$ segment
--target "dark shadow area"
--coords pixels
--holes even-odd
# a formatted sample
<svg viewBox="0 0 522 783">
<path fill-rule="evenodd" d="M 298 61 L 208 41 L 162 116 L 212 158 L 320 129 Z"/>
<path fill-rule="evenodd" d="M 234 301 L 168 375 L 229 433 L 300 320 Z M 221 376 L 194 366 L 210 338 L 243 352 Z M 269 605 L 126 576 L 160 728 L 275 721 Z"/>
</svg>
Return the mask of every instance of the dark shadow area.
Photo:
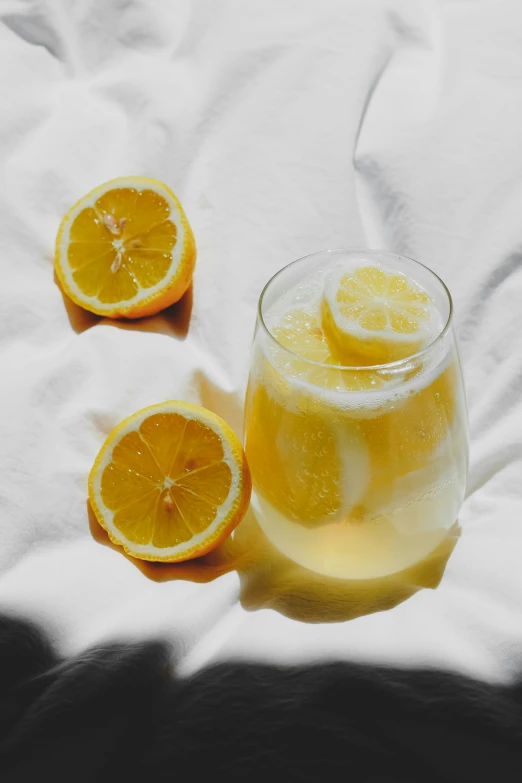
<svg viewBox="0 0 522 783">
<path fill-rule="evenodd" d="M 105 318 L 101 319 L 102 324 L 130 331 L 138 331 L 160 333 L 182 340 L 187 336 L 191 318 L 193 302 L 193 289 L 192 284 L 179 301 L 155 315 L 143 318 L 133 319 L 111 319 Z"/>
<path fill-rule="evenodd" d="M 232 536 L 213 551 L 202 557 L 182 563 L 152 563 L 141 561 L 126 554 L 121 547 L 113 543 L 106 532 L 99 524 L 88 501 L 89 525 L 92 536 L 97 542 L 110 547 L 124 556 L 148 578 L 158 582 L 182 579 L 203 583 L 209 582 L 231 571 L 237 570 L 241 583 L 240 601 L 244 608 L 251 611 L 270 608 L 296 620 L 312 623 L 348 621 L 367 614 L 391 609 L 423 588 L 436 588 L 440 582 L 449 558 L 458 540 L 459 528 L 455 526 L 441 545 L 428 557 L 411 568 L 382 579 L 348 580 L 329 578 L 302 568 L 279 552 L 268 540 L 257 523 L 251 508 Z"/>
<path fill-rule="evenodd" d="M 101 321 L 101 317 L 84 309 L 71 300 L 64 291 L 58 278 L 54 270 L 54 281 L 60 291 L 64 304 L 65 309 L 72 328 L 78 335 L 95 325 Z"/>
<path fill-rule="evenodd" d="M 191 780 L 264 781 L 352 781 L 356 783 L 509 782 L 519 780 L 522 757 L 522 685 L 494 686 L 438 671 L 411 671 L 343 663 L 281 668 L 265 664 L 232 662 L 213 666 L 185 679 L 176 678 L 176 651 L 160 641 L 109 644 L 62 660 L 38 627 L 14 617 L 0 616 L 0 770 L 3 783 L 43 780 L 83 783 L 124 781 L 173 780 L 189 775 Z"/>
<path fill-rule="evenodd" d="M 191 318 L 193 302 L 193 289 L 192 284 L 180 300 L 169 307 L 161 311 L 156 315 L 139 319 L 110 319 L 94 314 L 74 303 L 64 291 L 57 276 L 54 271 L 54 281 L 61 293 L 66 311 L 72 328 L 78 334 L 100 323 L 132 331 L 156 332 L 182 339 L 187 335 Z"/>
</svg>

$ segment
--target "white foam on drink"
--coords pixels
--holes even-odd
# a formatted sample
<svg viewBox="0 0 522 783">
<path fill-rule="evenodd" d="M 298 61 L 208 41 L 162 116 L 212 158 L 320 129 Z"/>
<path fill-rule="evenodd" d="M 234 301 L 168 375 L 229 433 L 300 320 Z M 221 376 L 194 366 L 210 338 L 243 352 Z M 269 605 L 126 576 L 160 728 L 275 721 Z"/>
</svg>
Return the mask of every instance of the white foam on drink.
<svg viewBox="0 0 522 783">
<path fill-rule="evenodd" d="M 266 326 L 271 332 L 283 322 L 285 315 L 294 310 L 301 310 L 308 315 L 320 319 L 321 302 L 327 271 L 326 269 L 320 269 L 302 278 L 297 284 L 289 289 L 273 303 L 264 317 Z"/>
</svg>

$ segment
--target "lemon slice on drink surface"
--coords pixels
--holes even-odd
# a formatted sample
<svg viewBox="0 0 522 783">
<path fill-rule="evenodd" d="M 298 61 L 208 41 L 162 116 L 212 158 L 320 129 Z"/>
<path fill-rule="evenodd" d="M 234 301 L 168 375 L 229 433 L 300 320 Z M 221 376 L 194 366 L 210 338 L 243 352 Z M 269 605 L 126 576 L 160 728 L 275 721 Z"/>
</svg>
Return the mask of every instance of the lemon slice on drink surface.
<svg viewBox="0 0 522 783">
<path fill-rule="evenodd" d="M 379 264 L 370 263 L 366 260 L 353 259 L 337 266 L 326 278 L 322 307 L 322 325 L 328 341 L 341 363 L 356 365 L 375 365 L 396 361 L 413 355 L 431 342 L 440 330 L 440 317 L 434 301 L 423 288 L 403 274 Z"/>
</svg>

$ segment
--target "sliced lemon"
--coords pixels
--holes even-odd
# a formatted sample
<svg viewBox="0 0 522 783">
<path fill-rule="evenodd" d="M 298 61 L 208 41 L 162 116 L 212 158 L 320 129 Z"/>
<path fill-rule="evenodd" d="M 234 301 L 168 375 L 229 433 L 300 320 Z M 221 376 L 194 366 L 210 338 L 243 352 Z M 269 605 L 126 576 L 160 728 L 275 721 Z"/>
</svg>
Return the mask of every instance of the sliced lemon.
<svg viewBox="0 0 522 783">
<path fill-rule="evenodd" d="M 250 383 L 247 402 L 246 452 L 255 482 L 255 491 L 290 520 L 308 527 L 339 521 L 347 518 L 351 509 L 365 494 L 370 478 L 370 460 L 369 453 L 357 424 L 350 421 L 340 421 L 336 415 L 329 416 L 324 410 L 314 414 L 309 408 L 299 411 L 286 407 L 284 399 L 278 399 L 278 389 L 268 389 L 264 384 Z"/>
<path fill-rule="evenodd" d="M 122 546 L 126 552 L 137 558 L 155 561 L 182 561 L 204 554 L 219 544 L 240 522 L 247 510 L 251 489 L 250 473 L 242 447 L 236 435 L 222 419 L 204 408 L 184 402 L 170 401 L 141 410 L 125 420 L 110 433 L 95 461 L 89 477 L 89 498 L 97 519 L 107 531 L 112 541 Z"/>
<path fill-rule="evenodd" d="M 286 314 L 280 323 L 272 329 L 272 333 L 279 344 L 291 352 L 273 351 L 275 363 L 278 369 L 287 376 L 299 378 L 308 383 L 330 390 L 344 391 L 349 390 L 364 390 L 381 387 L 383 380 L 377 374 L 370 371 L 358 371 L 344 370 L 339 367 L 339 361 L 327 339 L 319 318 L 302 310 L 296 309 Z"/>
<path fill-rule="evenodd" d="M 326 277 L 322 310 L 322 324 L 330 345 L 342 364 L 363 365 L 382 364 L 411 356 L 433 339 L 440 327 L 440 317 L 434 302 L 427 292 L 416 283 L 401 273 L 362 259 L 355 259 L 341 264 Z"/>
<path fill-rule="evenodd" d="M 103 184 L 80 199 L 62 219 L 57 236 L 55 258 L 56 273 L 65 292 L 72 300 L 89 311 L 112 318 L 135 318 L 151 315 L 179 300 L 190 285 L 195 264 L 196 252 L 193 234 L 183 210 L 176 196 L 163 182 L 143 177 L 123 177 Z"/>
</svg>

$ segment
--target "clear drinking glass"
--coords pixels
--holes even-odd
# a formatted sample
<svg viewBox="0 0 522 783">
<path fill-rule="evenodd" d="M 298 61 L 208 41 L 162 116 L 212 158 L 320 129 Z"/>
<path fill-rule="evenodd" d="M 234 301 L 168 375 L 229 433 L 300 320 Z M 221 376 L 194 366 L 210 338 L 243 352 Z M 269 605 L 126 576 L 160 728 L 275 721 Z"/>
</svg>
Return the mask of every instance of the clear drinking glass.
<svg viewBox="0 0 522 783">
<path fill-rule="evenodd" d="M 383 251 L 330 250 L 307 256 L 282 269 L 268 282 L 260 297 L 245 409 L 245 446 L 253 481 L 252 507 L 260 527 L 279 550 L 304 567 L 329 576 L 355 579 L 380 577 L 396 573 L 422 560 L 439 546 L 454 526 L 464 497 L 468 463 L 468 422 L 461 367 L 452 322 L 452 300 L 446 285 L 428 268 L 408 258 Z M 405 359 L 373 366 L 340 366 L 303 357 L 281 342 L 281 325 L 289 308 L 304 309 L 317 298 L 321 277 L 336 264 L 355 255 L 382 264 L 404 275 L 426 289 L 442 318 L 439 332 L 426 347 Z M 321 317 L 305 324 L 310 340 L 322 339 Z"/>
</svg>

